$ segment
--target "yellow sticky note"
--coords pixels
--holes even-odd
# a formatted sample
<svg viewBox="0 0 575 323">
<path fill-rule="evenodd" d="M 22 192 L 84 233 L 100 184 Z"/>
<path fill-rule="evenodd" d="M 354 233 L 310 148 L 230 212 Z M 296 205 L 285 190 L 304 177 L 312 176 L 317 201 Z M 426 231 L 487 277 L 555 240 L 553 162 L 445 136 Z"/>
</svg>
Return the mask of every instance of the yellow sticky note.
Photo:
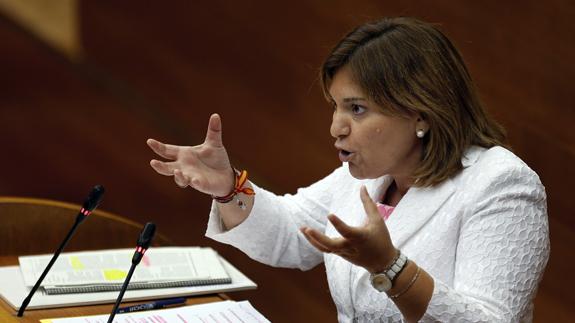
<svg viewBox="0 0 575 323">
<path fill-rule="evenodd" d="M 41 319 L 40 322 L 43 323 L 51 323 L 53 322 L 52 319 Z"/>
<path fill-rule="evenodd" d="M 70 264 L 74 270 L 81 270 L 85 268 L 84 264 L 83 264 L 77 256 L 71 256 L 69 260 L 70 260 Z"/>
<path fill-rule="evenodd" d="M 103 270 L 105 279 L 109 281 L 122 280 L 127 277 L 127 272 L 122 270 L 116 269 L 105 269 Z"/>
</svg>

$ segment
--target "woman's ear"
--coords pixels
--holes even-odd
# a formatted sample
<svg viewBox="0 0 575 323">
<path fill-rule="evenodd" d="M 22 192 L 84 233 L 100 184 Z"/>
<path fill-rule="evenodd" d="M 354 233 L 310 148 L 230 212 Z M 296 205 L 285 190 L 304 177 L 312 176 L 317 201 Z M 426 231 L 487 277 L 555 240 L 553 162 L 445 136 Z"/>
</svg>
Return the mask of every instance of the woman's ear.
<svg viewBox="0 0 575 323">
<path fill-rule="evenodd" d="M 418 138 L 423 138 L 428 133 L 429 129 L 429 124 L 427 120 L 421 114 L 417 114 L 416 118 L 415 127 L 415 133 Z"/>
</svg>

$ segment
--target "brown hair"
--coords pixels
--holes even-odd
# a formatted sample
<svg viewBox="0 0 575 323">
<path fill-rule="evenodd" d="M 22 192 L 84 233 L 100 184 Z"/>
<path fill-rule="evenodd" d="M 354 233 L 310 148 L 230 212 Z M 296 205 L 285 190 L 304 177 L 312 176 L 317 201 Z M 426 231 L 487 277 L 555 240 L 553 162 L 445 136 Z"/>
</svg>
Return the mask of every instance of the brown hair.
<svg viewBox="0 0 575 323">
<path fill-rule="evenodd" d="M 472 144 L 488 148 L 497 145 L 504 145 L 505 137 L 504 129 L 487 115 L 479 99 L 467 69 L 461 56 L 448 38 L 433 25 L 412 18 L 400 17 L 384 19 L 359 26 L 344 37 L 333 49 L 323 64 L 321 70 L 321 84 L 325 95 L 329 99 L 329 87 L 336 72 L 345 65 L 349 66 L 355 79 L 368 97 L 392 115 L 412 115 L 418 112 L 429 124 L 429 131 L 423 139 L 423 152 L 421 162 L 413 175 L 416 179 L 415 186 L 431 186 L 439 183 L 452 176 L 462 169 L 461 159 L 466 149 Z"/>
</svg>

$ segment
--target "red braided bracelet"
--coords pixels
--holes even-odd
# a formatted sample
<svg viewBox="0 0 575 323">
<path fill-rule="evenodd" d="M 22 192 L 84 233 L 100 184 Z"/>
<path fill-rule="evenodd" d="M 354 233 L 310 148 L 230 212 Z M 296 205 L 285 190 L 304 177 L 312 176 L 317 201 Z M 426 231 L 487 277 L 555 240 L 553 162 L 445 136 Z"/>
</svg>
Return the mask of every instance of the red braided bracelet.
<svg viewBox="0 0 575 323">
<path fill-rule="evenodd" d="M 248 187 L 243 187 L 246 182 L 248 178 L 248 174 L 246 170 L 242 170 L 241 173 L 234 169 L 235 177 L 235 182 L 234 189 L 227 195 L 222 197 L 212 196 L 215 201 L 222 204 L 227 203 L 233 200 L 238 193 L 242 193 L 248 195 L 255 195 L 254 190 Z"/>
</svg>

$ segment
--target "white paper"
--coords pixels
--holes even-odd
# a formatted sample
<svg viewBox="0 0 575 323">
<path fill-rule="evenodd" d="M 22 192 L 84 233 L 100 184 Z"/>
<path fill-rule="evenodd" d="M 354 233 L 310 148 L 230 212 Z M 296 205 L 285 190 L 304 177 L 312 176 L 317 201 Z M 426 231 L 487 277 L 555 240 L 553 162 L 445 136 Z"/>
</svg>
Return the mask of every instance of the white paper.
<svg viewBox="0 0 575 323">
<path fill-rule="evenodd" d="M 222 322 L 265 323 L 270 322 L 247 301 L 236 302 L 234 301 L 223 301 L 212 303 L 195 305 L 159 310 L 119 314 L 114 317 L 114 323 L 153 322 L 178 322 L 201 323 Z M 44 319 L 39 322 L 43 323 L 106 323 L 110 315 L 96 315 L 90 316 L 67 318 Z"/>
</svg>

